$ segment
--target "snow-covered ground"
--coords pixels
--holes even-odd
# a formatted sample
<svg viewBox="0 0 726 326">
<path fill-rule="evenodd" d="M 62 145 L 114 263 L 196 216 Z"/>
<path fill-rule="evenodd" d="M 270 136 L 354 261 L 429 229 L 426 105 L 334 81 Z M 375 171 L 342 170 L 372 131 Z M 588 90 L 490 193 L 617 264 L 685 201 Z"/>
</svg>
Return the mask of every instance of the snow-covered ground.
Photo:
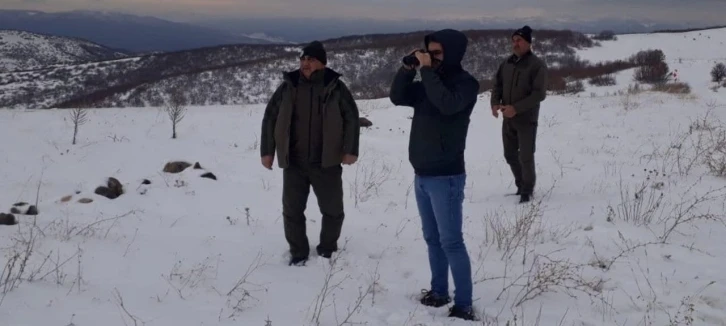
<svg viewBox="0 0 726 326">
<path fill-rule="evenodd" d="M 422 307 L 415 298 L 430 282 L 427 253 L 411 187 L 413 176 L 406 154 L 411 110 L 383 100 L 358 102 L 375 126 L 362 130 L 360 162 L 344 169 L 347 214 L 340 246 L 344 248 L 332 261 L 314 256 L 306 267 L 288 267 L 281 215 L 281 170 L 266 171 L 259 163 L 259 127 L 264 106 L 190 108 L 173 140 L 167 116 L 161 110 L 136 108 L 91 110 L 74 146 L 68 111 L 0 111 L 0 154 L 2 158 L 0 196 L 9 211 L 13 202 L 38 202 L 39 216 L 19 216 L 20 225 L 0 227 L 0 248 L 9 264 L 0 268 L 0 319 L 2 325 L 110 325 L 317 325 L 471 325 L 476 324 L 446 318 L 447 310 Z M 685 325 L 692 316 L 695 325 L 726 325 L 725 242 L 726 179 L 713 176 L 702 162 L 708 155 L 695 149 L 707 148 L 718 121 L 726 121 L 726 88 L 717 93 L 708 89 L 711 64 L 688 64 L 703 59 L 702 47 L 682 41 L 684 33 L 667 36 L 633 35 L 582 53 L 583 58 L 620 59 L 643 48 L 663 48 L 670 61 L 682 56 L 679 79 L 694 86 L 692 96 L 647 93 L 613 96 L 632 82 L 632 70 L 618 74 L 619 86 L 592 88 L 576 97 L 551 96 L 544 102 L 537 145 L 538 189 L 534 204 L 517 205 L 509 169 L 502 156 L 500 121 L 490 116 L 488 94 L 483 94 L 473 116 L 467 155 L 468 177 L 465 206 L 465 235 L 474 270 L 476 310 L 487 325 L 559 325 Z M 110 176 L 122 181 L 126 193 L 114 200 L 92 194 Z M 320 217 L 315 196 L 311 193 L 308 210 L 310 246 L 317 245 Z M 179 174 L 162 173 L 165 163 L 177 160 L 200 163 L 205 171 L 190 168 Z M 214 172 L 218 181 L 199 177 L 207 171 Z M 31 254 L 22 272 L 19 268 L 30 250 Z M 708 127 L 697 121 L 708 114 Z M 724 30 L 711 38 L 725 40 Z M 81 198 L 93 198 L 93 203 L 78 203 Z"/>
</svg>

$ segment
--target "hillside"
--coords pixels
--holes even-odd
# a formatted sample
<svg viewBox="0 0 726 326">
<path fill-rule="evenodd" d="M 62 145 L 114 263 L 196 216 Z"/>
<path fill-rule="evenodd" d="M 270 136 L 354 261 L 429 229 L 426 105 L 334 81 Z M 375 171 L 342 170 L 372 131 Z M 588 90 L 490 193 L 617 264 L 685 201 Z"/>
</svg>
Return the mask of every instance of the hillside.
<svg viewBox="0 0 726 326">
<path fill-rule="evenodd" d="M 710 34 L 629 35 L 575 52 L 584 59 L 615 61 L 640 50 L 662 48 L 670 69 L 679 71 L 678 81 L 692 86 L 689 93 L 669 93 L 633 87 L 640 67 L 611 73 L 615 83 L 602 86 L 585 83 L 579 95 L 550 94 L 542 105 L 537 147 L 538 185 L 533 203 L 522 205 L 506 194 L 515 191 L 510 171 L 502 156 L 501 120 L 491 117 L 487 92 L 482 93 L 472 117 L 467 146 L 467 179 L 464 206 L 464 236 L 472 262 L 475 308 L 482 321 L 475 323 L 448 320 L 446 308 L 425 308 L 416 301 L 421 290 L 429 287 L 428 257 L 412 187 L 414 176 L 407 155 L 411 108 L 393 106 L 387 98 L 357 101 L 361 110 L 375 125 L 362 130 L 359 163 L 343 169 L 346 215 L 339 251 L 331 261 L 314 255 L 305 267 L 288 267 L 281 211 L 282 171 L 260 167 L 258 133 L 265 105 L 191 106 L 178 126 L 179 139 L 171 139 L 171 125 L 164 111 L 142 107 L 88 109 L 74 146 L 70 110 L 0 110 L 0 152 L 4 158 L 0 191 L 4 214 L 18 201 L 37 205 L 38 215 L 15 214 L 18 225 L 0 225 L 0 320 L 6 325 L 260 325 L 342 326 L 355 325 L 407 326 L 622 325 L 726 325 L 725 251 L 726 211 L 726 88 L 712 89 L 709 73 L 715 61 L 726 62 L 726 52 L 706 52 L 702 49 L 725 38 L 723 31 Z M 311 246 L 316 246 L 321 223 L 315 195 L 311 190 L 306 213 Z M 110 177 L 117 178 L 125 192 L 111 200 L 93 192 Z M 161 172 L 167 162 L 181 160 L 202 165 L 179 173 Z M 144 59 L 122 59 L 127 66 L 142 66 Z M 211 171 L 217 180 L 200 177 Z"/>
<path fill-rule="evenodd" d="M 120 49 L 136 53 L 143 53 L 159 51 L 174 51 L 229 44 L 270 44 L 265 40 L 237 35 L 210 28 L 170 21 L 154 17 L 141 16 L 111 12 L 88 11 L 50 12 L 14 10 L 0 10 L 0 29 L 10 29 L 84 39 L 113 48 Z"/>
<path fill-rule="evenodd" d="M 0 73 L 12 71 L 29 70 L 55 65 L 70 65 L 89 62 L 122 58 L 128 56 L 125 53 L 105 47 L 101 45 L 78 39 L 39 34 L 29 32 L 12 30 L 0 30 Z"/>
<path fill-rule="evenodd" d="M 81 105 L 116 107 L 162 105 L 169 92 L 178 91 L 185 94 L 190 105 L 254 104 L 264 102 L 281 80 L 283 70 L 297 69 L 299 47 L 279 45 L 235 45 L 149 55 L 127 60 L 51 68 L 31 73 L 8 74 L 0 75 L 0 107 L 23 108 L 71 107 Z M 403 56 L 416 47 L 422 47 L 424 32 L 354 36 L 325 41 L 329 54 L 329 65 L 340 72 L 358 99 L 380 98 L 386 95 L 388 85 Z M 498 64 L 509 52 L 511 31 L 505 30 L 466 31 L 472 41 L 464 64 L 472 73 L 483 81 L 491 78 Z M 537 51 L 554 68 L 583 67 L 587 63 L 580 62 L 575 54 L 576 50 L 598 45 L 583 34 L 569 31 L 538 31 Z M 552 78 L 553 89 L 564 89 L 562 78 Z M 70 82 L 68 75 L 74 75 Z"/>
</svg>

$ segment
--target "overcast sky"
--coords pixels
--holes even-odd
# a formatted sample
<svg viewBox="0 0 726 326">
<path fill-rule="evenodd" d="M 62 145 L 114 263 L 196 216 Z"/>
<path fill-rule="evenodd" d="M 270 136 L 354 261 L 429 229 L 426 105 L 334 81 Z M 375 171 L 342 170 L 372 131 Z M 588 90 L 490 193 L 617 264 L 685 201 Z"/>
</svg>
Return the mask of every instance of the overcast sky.
<svg viewBox="0 0 726 326">
<path fill-rule="evenodd" d="M 262 17 L 266 16 L 301 17 L 352 17 L 390 19 L 443 18 L 485 18 L 490 17 L 513 18 L 523 18 L 535 16 L 545 18 L 577 17 L 586 20 L 597 18 L 638 18 L 661 21 L 678 22 L 699 22 L 703 24 L 726 24 L 726 0 L 506 0 L 302 0 L 0 0 L 0 9 L 29 9 L 49 11 L 60 11 L 84 9 L 91 10 L 110 10 L 167 17 L 189 17 L 193 14 L 202 14 L 208 17 Z"/>
</svg>

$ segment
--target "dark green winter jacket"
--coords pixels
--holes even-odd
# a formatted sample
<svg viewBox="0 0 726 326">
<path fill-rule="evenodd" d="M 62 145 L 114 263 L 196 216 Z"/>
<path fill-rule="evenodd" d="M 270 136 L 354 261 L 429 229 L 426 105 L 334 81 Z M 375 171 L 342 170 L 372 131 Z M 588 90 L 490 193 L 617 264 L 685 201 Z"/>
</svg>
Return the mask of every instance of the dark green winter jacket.
<svg viewBox="0 0 726 326">
<path fill-rule="evenodd" d="M 312 80 L 301 84 L 301 72 L 297 70 L 283 74 L 284 82 L 276 89 L 266 107 L 261 130 L 261 156 L 276 155 L 279 167 L 287 169 L 296 159 L 325 168 L 340 165 L 345 154 L 358 155 L 360 130 L 359 111 L 350 91 L 340 78 L 340 74 L 329 68 L 313 73 Z M 314 85 L 316 79 L 320 79 L 319 85 Z"/>
<path fill-rule="evenodd" d="M 494 77 L 495 85 L 491 94 L 491 105 L 513 105 L 517 114 L 513 119 L 517 121 L 523 121 L 536 122 L 539 118 L 540 104 L 546 97 L 547 74 L 548 68 L 545 63 L 532 52 L 528 52 L 521 59 L 514 55 L 511 56 L 500 65 Z"/>
</svg>

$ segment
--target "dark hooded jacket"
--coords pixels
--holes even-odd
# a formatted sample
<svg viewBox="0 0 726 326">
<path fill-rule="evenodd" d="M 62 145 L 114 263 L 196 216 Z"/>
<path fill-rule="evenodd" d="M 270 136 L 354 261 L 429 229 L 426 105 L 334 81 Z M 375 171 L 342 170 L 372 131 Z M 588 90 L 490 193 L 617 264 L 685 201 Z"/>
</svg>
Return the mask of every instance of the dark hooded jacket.
<svg viewBox="0 0 726 326">
<path fill-rule="evenodd" d="M 409 159 L 417 175 L 426 176 L 446 176 L 466 173 L 464 155 L 470 117 L 478 97 L 479 83 L 475 78 L 463 69 L 461 63 L 468 45 L 468 39 L 462 32 L 446 29 L 427 35 L 424 42 L 427 49 L 429 42 L 434 41 L 442 44 L 444 55 L 443 61 L 438 68 L 424 67 L 420 69 L 421 81 L 413 82 L 417 70 L 401 67 L 395 77 L 390 90 L 390 99 L 394 105 L 413 107 L 414 111 L 409 142 Z"/>
</svg>

